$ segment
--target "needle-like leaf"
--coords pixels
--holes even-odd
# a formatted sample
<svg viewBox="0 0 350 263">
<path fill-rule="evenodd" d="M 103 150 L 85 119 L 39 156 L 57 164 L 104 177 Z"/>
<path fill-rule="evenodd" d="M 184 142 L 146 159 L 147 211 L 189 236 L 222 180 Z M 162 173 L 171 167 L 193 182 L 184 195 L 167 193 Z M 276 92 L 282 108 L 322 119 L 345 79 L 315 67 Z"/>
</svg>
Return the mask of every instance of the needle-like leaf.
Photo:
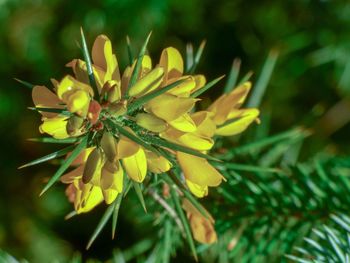
<svg viewBox="0 0 350 263">
<path fill-rule="evenodd" d="M 74 138 L 58 139 L 51 137 L 41 137 L 37 138 L 30 138 L 26 140 L 33 142 L 50 143 L 67 144 L 75 143 L 79 141 L 81 139 L 79 138 Z"/>
<path fill-rule="evenodd" d="M 35 110 L 33 111 L 43 112 L 56 113 L 67 116 L 70 116 L 71 114 L 70 112 L 64 109 L 54 108 L 38 107 L 28 107 L 29 110 Z"/>
<path fill-rule="evenodd" d="M 274 68 L 278 57 L 278 53 L 276 50 L 272 50 L 269 54 L 266 60 L 261 73 L 257 82 L 248 101 L 247 106 L 248 107 L 259 107 L 260 104 L 263 96 L 266 90 L 267 86 L 272 74 Z"/>
<path fill-rule="evenodd" d="M 47 155 L 32 161 L 19 167 L 18 169 L 20 169 L 38 164 L 54 159 L 58 157 L 64 156 L 65 155 L 72 151 L 74 149 L 75 145 L 72 145 L 65 148 L 49 154 Z"/>
<path fill-rule="evenodd" d="M 117 223 L 118 219 L 119 211 L 121 203 L 123 196 L 123 195 L 121 192 L 117 197 L 116 202 L 113 213 L 112 222 L 112 239 L 116 238 L 115 237 Z"/>
<path fill-rule="evenodd" d="M 13 79 L 20 83 L 26 87 L 30 89 L 33 89 L 35 85 L 30 83 L 26 81 L 21 80 L 17 78 L 15 78 Z"/>
<path fill-rule="evenodd" d="M 84 33 L 83 28 L 81 28 L 81 34 L 82 48 L 84 59 L 86 64 L 87 70 L 88 75 L 90 84 L 92 87 L 96 97 L 98 101 L 99 99 L 99 94 L 96 83 L 95 77 L 93 71 L 92 65 L 88 49 Z"/>
<path fill-rule="evenodd" d="M 135 84 L 139 75 L 140 71 L 142 67 L 142 63 L 144 55 L 145 55 L 147 46 L 151 36 L 152 32 L 150 32 L 145 41 L 142 47 L 138 56 L 136 64 L 131 75 L 130 80 L 128 86 L 128 90 Z"/>
<path fill-rule="evenodd" d="M 60 167 L 56 172 L 50 179 L 42 191 L 41 190 L 40 196 L 46 192 L 61 176 L 68 168 L 71 164 L 82 151 L 86 148 L 88 140 L 88 135 L 86 135 L 82 140 L 76 147 L 72 152 L 67 159 L 64 160 L 64 161 Z"/>
<path fill-rule="evenodd" d="M 193 45 L 190 43 L 189 42 L 186 46 L 186 72 L 188 72 L 192 66 L 193 64 L 194 59 L 193 54 Z"/>
<path fill-rule="evenodd" d="M 204 49 L 206 44 L 206 40 L 203 40 L 200 45 L 196 53 L 193 64 L 189 71 L 190 74 L 193 74 L 195 71 L 198 65 L 202 55 Z"/>
<path fill-rule="evenodd" d="M 243 77 L 238 84 L 238 86 L 249 80 L 253 75 L 254 74 L 253 71 L 250 71 L 246 73 Z"/>
<path fill-rule="evenodd" d="M 128 55 L 129 62 L 129 66 L 131 66 L 134 60 L 132 52 L 130 39 L 129 36 L 126 36 L 127 47 Z"/>
<path fill-rule="evenodd" d="M 147 210 L 143 195 L 140 184 L 135 182 L 132 182 L 137 196 L 145 212 L 147 213 Z"/>
<path fill-rule="evenodd" d="M 233 62 L 230 73 L 225 86 L 224 89 L 224 93 L 228 93 L 232 91 L 232 89 L 236 86 L 240 69 L 241 61 L 239 58 L 235 58 Z"/>
<path fill-rule="evenodd" d="M 95 241 L 97 237 L 104 227 L 112 215 L 117 203 L 118 199 L 117 199 L 110 205 L 109 205 L 101 219 L 93 233 L 86 247 L 86 249 L 89 249 L 94 241 Z"/>
<path fill-rule="evenodd" d="M 225 77 L 225 75 L 223 75 L 219 77 L 206 84 L 205 86 L 200 89 L 196 91 L 192 94 L 191 95 L 192 98 L 195 98 L 199 96 L 206 91 L 212 87 L 219 82 L 219 81 Z"/>
</svg>

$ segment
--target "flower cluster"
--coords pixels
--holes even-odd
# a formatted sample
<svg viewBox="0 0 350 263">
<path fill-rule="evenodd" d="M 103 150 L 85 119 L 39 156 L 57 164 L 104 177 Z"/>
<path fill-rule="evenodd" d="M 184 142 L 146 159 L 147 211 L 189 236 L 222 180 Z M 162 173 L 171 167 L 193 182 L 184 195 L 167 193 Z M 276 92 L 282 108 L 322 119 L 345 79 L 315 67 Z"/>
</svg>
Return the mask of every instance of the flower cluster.
<svg viewBox="0 0 350 263">
<path fill-rule="evenodd" d="M 76 155 L 70 164 L 72 169 L 61 177 L 61 181 L 68 185 L 66 192 L 77 213 L 87 212 L 103 201 L 110 205 L 123 191 L 127 179 L 141 184 L 148 175 L 165 173 L 174 168 L 181 168 L 182 179 L 191 192 L 199 198 L 208 195 L 208 188 L 218 186 L 224 178 L 206 159 L 206 153 L 214 146 L 214 135 L 227 136 L 241 133 L 259 116 L 258 109 L 245 109 L 241 107 L 251 87 L 250 83 L 246 82 L 216 100 L 205 110 L 195 111 L 195 106 L 199 99 L 195 97 L 196 92 L 206 87 L 206 78 L 202 75 L 189 75 L 184 72 L 184 63 L 181 55 L 177 49 L 169 47 L 162 51 L 159 62 L 153 63 L 149 55 L 143 55 L 128 66 L 121 75 L 116 56 L 113 52 L 111 41 L 103 34 L 96 38 L 92 48 L 92 63 L 78 59 L 73 60 L 66 65 L 73 70 L 73 75 L 68 75 L 59 81 L 52 79 L 53 91 L 44 86 L 34 86 L 32 96 L 36 108 L 42 115 L 42 123 L 39 129 L 41 133 L 46 133 L 57 139 L 76 138 L 79 146 L 79 139 L 88 137 L 86 147 Z M 187 202 L 185 208 L 195 228 L 212 227 L 210 220 L 201 218 Z M 205 237 L 200 236 L 195 239 L 203 242 L 215 240 L 216 236 Z M 67 159 L 73 153 L 68 153 Z"/>
</svg>

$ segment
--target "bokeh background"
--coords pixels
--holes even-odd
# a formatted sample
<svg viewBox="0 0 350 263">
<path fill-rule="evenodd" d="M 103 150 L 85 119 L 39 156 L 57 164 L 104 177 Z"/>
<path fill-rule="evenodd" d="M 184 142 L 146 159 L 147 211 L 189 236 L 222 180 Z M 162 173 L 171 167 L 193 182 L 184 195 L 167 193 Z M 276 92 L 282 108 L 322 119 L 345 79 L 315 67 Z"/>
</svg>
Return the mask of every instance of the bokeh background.
<svg viewBox="0 0 350 263">
<path fill-rule="evenodd" d="M 203 38 L 208 41 L 197 72 L 206 74 L 209 80 L 229 72 L 234 58 L 240 58 L 242 75 L 250 70 L 254 70 L 253 83 L 257 78 L 270 50 L 278 50 L 279 56 L 261 106 L 264 121 L 268 121 L 271 134 L 301 125 L 313 131 L 314 135 L 307 143 L 303 153 L 305 159 L 323 149 L 342 154 L 349 154 L 350 110 L 350 5 L 348 1 L 306 0 L 289 1 L 231 0 L 111 0 L 97 1 L 79 0 L 75 1 L 53 0 L 0 0 L 0 143 L 1 147 L 0 170 L 0 247 L 19 259 L 26 259 L 32 262 L 64 262 L 74 257 L 74 253 L 81 253 L 83 257 L 105 260 L 111 257 L 113 248 L 123 249 L 131 246 L 146 230 L 142 225 L 132 224 L 138 218 L 128 218 L 128 212 L 132 207 L 122 208 L 118 229 L 118 238 L 111 242 L 109 231 L 104 231 L 91 250 L 85 251 L 85 244 L 103 212 L 104 207 L 97 208 L 94 212 L 65 221 L 63 217 L 73 209 L 64 196 L 64 187 L 58 184 L 42 197 L 38 196 L 46 178 L 57 169 L 51 164 L 20 170 L 16 168 L 22 164 L 57 149 L 57 145 L 38 145 L 25 139 L 39 136 L 38 127 L 41 118 L 34 112 L 27 110 L 27 106 L 32 106 L 30 90 L 13 79 L 18 78 L 34 84 L 48 84 L 51 77 L 59 79 L 69 71 L 64 65 L 73 58 L 81 57 L 77 43 L 80 39 L 79 28 L 83 25 L 90 46 L 97 35 L 103 33 L 111 38 L 122 69 L 128 63 L 125 36 L 129 34 L 135 53 L 150 30 L 154 31 L 149 46 L 149 52 L 156 62 L 163 48 L 172 45 L 185 52 L 186 43 L 191 42 L 197 47 Z M 223 85 L 219 85 L 205 96 L 211 100 L 222 92 Z"/>
</svg>

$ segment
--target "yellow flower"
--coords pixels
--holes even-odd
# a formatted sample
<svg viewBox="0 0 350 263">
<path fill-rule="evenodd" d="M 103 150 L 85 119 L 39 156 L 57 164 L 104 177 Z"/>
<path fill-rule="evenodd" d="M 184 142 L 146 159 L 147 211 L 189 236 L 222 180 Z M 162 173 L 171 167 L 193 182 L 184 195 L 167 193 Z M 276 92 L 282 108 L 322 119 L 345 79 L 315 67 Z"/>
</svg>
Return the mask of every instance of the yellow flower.
<svg viewBox="0 0 350 263">
<path fill-rule="evenodd" d="M 120 161 L 111 162 L 107 160 L 104 165 L 101 172 L 100 185 L 104 198 L 107 204 L 109 204 L 113 202 L 118 195 L 118 194 L 122 193 L 123 189 L 123 182 L 124 172 L 119 162 Z"/>
<path fill-rule="evenodd" d="M 74 205 L 75 209 L 78 214 L 88 212 L 90 211 L 100 203 L 103 201 L 103 197 L 102 193 L 101 188 L 94 185 L 90 183 L 83 183 L 82 179 L 85 168 L 85 164 L 88 157 L 95 148 L 87 148 L 76 158 L 72 164 L 72 166 L 78 166 L 72 170 L 61 177 L 61 183 L 69 184 L 66 191 L 68 198 Z"/>
<path fill-rule="evenodd" d="M 168 47 L 162 51 L 160 60 L 159 65 L 164 68 L 164 72 L 165 72 L 163 80 L 162 87 L 169 84 L 181 79 L 188 78 L 187 80 L 167 93 L 174 95 L 181 97 L 189 97 L 190 94 L 204 86 L 206 81 L 204 75 L 187 76 L 183 76 L 184 67 L 184 63 L 181 55 L 179 51 L 172 47 Z"/>
<path fill-rule="evenodd" d="M 111 42 L 107 36 L 103 35 L 99 35 L 96 39 L 93 45 L 92 50 L 92 60 L 93 64 L 92 67 L 94 76 L 99 93 L 108 81 L 113 80 L 120 90 L 121 81 L 119 69 L 117 59 L 113 53 L 112 46 Z M 81 82 L 89 85 L 89 80 L 87 72 L 87 67 L 85 62 L 79 59 L 74 59 L 66 65 L 69 67 L 71 67 L 74 73 L 77 80 Z"/>
<path fill-rule="evenodd" d="M 187 186 L 188 186 L 192 193 L 198 197 L 205 197 L 208 193 L 208 187 L 215 187 L 219 185 L 222 181 L 223 177 L 214 167 L 210 165 L 206 159 L 180 152 L 176 152 L 177 159 L 182 170 L 183 171 Z"/>
<path fill-rule="evenodd" d="M 225 94 L 218 98 L 207 110 L 213 113 L 213 119 L 217 127 L 215 134 L 223 136 L 230 136 L 238 134 L 244 131 L 253 121 L 258 120 L 259 110 L 254 108 L 240 109 L 241 106 L 244 102 L 251 88 L 251 82 L 246 82 L 238 87 L 228 94 Z"/>
<path fill-rule="evenodd" d="M 92 63 L 91 68 L 93 76 L 88 76 L 87 63 L 79 59 L 75 59 L 68 63 L 74 74 L 63 77 L 60 81 L 52 80 L 54 87 L 53 91 L 43 86 L 35 86 L 32 93 L 33 101 L 41 114 L 43 123 L 39 127 L 40 133 L 46 133 L 57 139 L 77 137 L 77 141 L 85 136 L 83 140 L 89 140 L 86 147 L 70 165 L 71 170 L 67 172 L 60 178 L 63 183 L 68 184 L 66 193 L 78 214 L 88 212 L 102 202 L 110 204 L 116 200 L 117 196 L 123 193 L 124 184 L 130 180 L 139 183 L 151 181 L 146 175 L 152 173 L 158 174 L 167 172 L 172 169 L 176 158 L 178 165 L 183 173 L 183 178 L 189 190 L 197 197 L 203 197 L 207 195 L 210 187 L 218 187 L 224 178 L 206 159 L 196 156 L 200 153 L 205 153 L 213 147 L 215 134 L 225 136 L 237 134 L 245 130 L 260 115 L 257 109 L 240 109 L 252 85 L 248 81 L 228 94 L 221 95 L 206 111 L 195 111 L 195 106 L 199 99 L 190 96 L 207 84 L 204 75 L 186 75 L 182 56 L 178 50 L 172 47 L 165 48 L 160 57 L 159 63 L 153 66 L 150 56 L 144 55 L 141 62 L 133 61 L 121 74 L 116 56 L 113 52 L 112 43 L 106 35 L 98 35 L 92 47 Z M 185 199 L 183 205 L 189 219 L 194 238 L 199 242 L 209 244 L 218 240 L 213 226 L 214 221 L 209 214 L 205 217 Z M 176 150 L 171 149 L 172 143 L 186 147 L 185 152 L 192 150 L 199 152 L 193 155 L 179 151 L 180 147 L 173 145 Z M 155 92 L 161 94 L 146 101 L 141 98 Z M 171 89 L 161 90 L 175 82 L 179 84 Z M 138 106 L 141 100 L 145 102 L 142 106 Z M 96 83 L 91 82 L 93 78 Z"/>
<path fill-rule="evenodd" d="M 212 119 L 212 113 L 204 111 L 200 111 L 190 115 L 190 117 L 196 127 L 195 131 L 191 132 L 184 132 L 173 127 L 169 127 L 165 132 L 160 133 L 160 136 L 168 140 L 188 147 L 200 151 L 205 151 L 210 150 L 214 143 L 212 138 L 215 132 L 216 128 L 215 124 Z"/>
<path fill-rule="evenodd" d="M 117 152 L 118 158 L 122 160 L 123 167 L 124 167 L 128 176 L 133 180 L 137 182 L 142 182 L 147 174 L 147 161 L 145 152 L 140 145 L 129 139 L 123 136 L 119 140 L 117 148 Z"/>
<path fill-rule="evenodd" d="M 67 125 L 67 121 L 68 117 L 62 116 L 64 117 L 56 117 L 50 118 L 44 117 L 42 118 L 43 122 L 43 124 L 39 127 L 39 131 L 42 133 L 46 133 L 57 139 L 64 139 L 69 137 L 66 127 Z"/>
<path fill-rule="evenodd" d="M 172 168 L 172 164 L 165 158 L 164 157 L 150 151 L 145 151 L 147 159 L 147 167 L 150 172 L 155 173 L 163 173 L 168 171 Z"/>
<path fill-rule="evenodd" d="M 123 170 L 120 165 L 118 160 L 114 162 L 107 161 L 101 150 L 92 147 L 86 149 L 76 158 L 72 164 L 73 165 L 78 167 L 67 173 L 60 178 L 63 183 L 70 184 L 67 189 L 67 193 L 69 193 L 69 198 L 74 202 L 76 211 L 79 213 L 88 212 L 104 200 L 107 204 L 111 204 L 115 199 L 123 190 Z"/>
<path fill-rule="evenodd" d="M 69 118 L 58 113 L 46 112 L 41 112 L 43 124 L 39 128 L 40 133 L 46 133 L 52 136 L 57 139 L 63 139 L 69 137 L 69 136 L 66 130 L 67 120 Z M 36 107 L 41 108 L 45 108 L 64 109 L 63 103 L 54 93 L 44 86 L 35 86 L 32 91 L 32 98 L 34 103 Z"/>
<path fill-rule="evenodd" d="M 208 212 L 206 210 L 207 216 L 208 218 L 204 217 L 187 199 L 183 199 L 183 208 L 187 213 L 188 220 L 189 220 L 194 239 L 199 242 L 205 244 L 211 244 L 216 242 L 217 240 L 217 235 L 214 228 L 213 223 L 214 225 L 214 220 Z"/>
<path fill-rule="evenodd" d="M 71 113 L 75 113 L 80 116 L 85 117 L 88 111 L 89 106 L 91 97 L 93 97 L 93 92 L 92 88 L 88 85 L 83 83 L 68 75 L 68 76 L 64 77 L 60 83 L 58 83 L 57 90 L 57 94 L 58 98 L 62 100 L 67 106 L 67 108 Z"/>
<path fill-rule="evenodd" d="M 194 123 L 192 119 L 188 116 L 188 112 L 193 108 L 197 100 L 198 99 L 178 97 L 174 95 L 168 94 L 162 94 L 149 102 L 145 106 L 146 111 L 167 122 L 171 126 L 179 130 L 188 131 L 194 131 L 196 128 Z"/>
</svg>

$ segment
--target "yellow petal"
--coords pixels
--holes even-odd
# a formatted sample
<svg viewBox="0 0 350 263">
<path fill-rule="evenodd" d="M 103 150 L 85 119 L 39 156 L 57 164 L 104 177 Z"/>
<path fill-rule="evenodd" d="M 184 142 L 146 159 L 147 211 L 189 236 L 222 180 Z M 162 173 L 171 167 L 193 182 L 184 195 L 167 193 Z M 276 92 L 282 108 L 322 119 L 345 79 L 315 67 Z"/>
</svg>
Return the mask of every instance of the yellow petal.
<svg viewBox="0 0 350 263">
<path fill-rule="evenodd" d="M 115 199 L 117 197 L 118 193 L 122 193 L 123 187 L 123 171 L 121 167 L 118 162 L 114 163 L 107 161 L 104 165 L 102 169 L 101 177 L 101 181 L 100 183 L 103 195 L 106 202 L 108 204 L 112 203 Z"/>
<path fill-rule="evenodd" d="M 140 75 L 140 79 L 141 78 L 147 74 L 152 68 L 152 61 L 150 56 L 149 55 L 145 55 L 143 58 L 142 63 Z M 136 60 L 134 63 L 136 64 Z"/>
<path fill-rule="evenodd" d="M 181 77 L 183 72 L 183 60 L 181 55 L 179 51 L 176 49 L 172 47 L 167 47 L 169 48 L 164 49 L 161 55 L 160 61 L 159 65 L 164 68 L 165 74 L 164 79 L 165 83 L 168 79 Z"/>
<path fill-rule="evenodd" d="M 65 66 L 71 67 L 74 73 L 76 79 L 80 82 L 90 85 L 89 74 L 88 76 L 87 67 L 85 61 L 78 59 L 74 59 Z M 93 65 L 92 67 L 94 76 L 98 90 L 101 90 L 101 88 L 104 84 L 104 78 L 105 74 L 103 70 L 100 68 Z"/>
<path fill-rule="evenodd" d="M 190 215 L 194 215 L 200 217 L 201 217 L 206 218 L 212 223 L 216 222 L 214 220 L 208 211 L 204 208 L 201 208 L 205 211 L 206 217 L 204 217 L 204 216 L 201 211 L 198 210 L 188 199 L 184 198 L 183 201 L 182 206 L 185 211 L 186 211 L 188 216 Z"/>
<path fill-rule="evenodd" d="M 171 121 L 176 119 L 188 112 L 192 109 L 198 99 L 190 98 L 183 98 L 177 97 L 173 95 L 167 94 L 163 94 L 158 96 L 150 101 L 145 106 L 146 111 L 150 112 L 162 119 L 167 121 Z"/>
<path fill-rule="evenodd" d="M 214 220 L 208 212 L 206 210 L 207 217 L 204 217 L 201 212 L 196 209 L 187 199 L 184 199 L 183 206 L 184 210 L 187 212 L 187 216 L 189 220 L 192 232 L 195 240 L 201 243 L 208 244 L 209 244 L 213 243 L 217 241 L 217 236 L 214 227 Z"/>
<path fill-rule="evenodd" d="M 195 88 L 196 87 L 196 83 L 194 77 L 190 76 L 184 76 L 180 78 L 176 78 L 172 79 L 165 84 L 168 85 L 174 82 L 183 79 L 187 79 L 174 88 L 173 88 L 167 93 L 181 97 L 189 97 L 192 92 Z"/>
<path fill-rule="evenodd" d="M 128 88 L 128 85 L 134 68 L 136 64 L 136 60 L 135 60 L 132 66 L 128 66 L 125 70 L 122 77 L 122 84 L 121 86 L 122 94 L 125 94 Z M 152 63 L 151 58 L 147 55 L 146 54 L 143 58 L 140 73 L 137 79 L 143 78 L 152 68 Z"/>
<path fill-rule="evenodd" d="M 102 192 L 100 188 L 89 184 L 89 185 L 84 186 L 84 188 L 80 191 L 80 198 L 77 200 L 76 205 L 76 210 L 78 214 L 88 212 L 90 211 L 100 203 L 102 202 L 103 198 Z"/>
<path fill-rule="evenodd" d="M 213 120 L 212 121 L 213 113 L 206 111 L 200 111 L 191 115 L 191 117 L 195 123 L 197 127 L 196 134 L 206 137 L 213 137 L 215 133 L 216 127 L 216 126 Z"/>
<path fill-rule="evenodd" d="M 64 116 L 66 117 L 43 118 L 43 122 L 39 128 L 40 133 L 46 133 L 52 136 L 57 139 L 64 139 L 69 137 L 69 136 L 66 130 L 67 120 L 68 117 Z"/>
<path fill-rule="evenodd" d="M 255 120 L 256 120 L 259 114 L 259 110 L 252 108 L 253 109 L 248 109 L 236 110 L 232 111 L 229 115 L 229 119 L 221 126 L 216 129 L 215 134 L 223 136 L 230 136 L 238 134 L 242 132 L 247 129 L 250 124 Z"/>
<path fill-rule="evenodd" d="M 120 76 L 117 59 L 112 50 L 112 46 L 111 42 L 107 36 L 103 35 L 99 35 L 96 39 L 93 46 L 92 51 L 92 57 L 94 64 L 95 64 L 100 67 L 106 72 L 105 75 L 104 82 L 105 82 L 112 79 L 115 80 L 120 81 Z"/>
<path fill-rule="evenodd" d="M 121 101 L 109 104 L 108 109 L 107 109 L 109 113 L 115 117 L 122 115 L 124 115 L 127 111 L 126 101 L 124 100 L 125 101 Z"/>
<path fill-rule="evenodd" d="M 68 96 L 66 101 L 68 110 L 73 113 L 76 113 L 82 116 L 86 115 L 89 105 L 90 100 L 90 96 L 89 95 L 86 91 L 82 90 L 78 90 L 76 91 L 75 91 Z"/>
<path fill-rule="evenodd" d="M 106 161 L 102 169 L 100 185 L 103 190 L 112 189 L 117 190 L 120 194 L 123 190 L 123 179 L 124 173 L 119 161 L 113 162 Z"/>
<path fill-rule="evenodd" d="M 64 106 L 60 105 L 62 102 L 57 96 L 57 95 L 52 92 L 47 88 L 44 86 L 35 86 L 32 91 L 32 98 L 34 103 L 36 107 L 57 108 L 62 109 L 63 107 Z M 57 113 L 41 112 L 40 112 L 42 116 L 50 118 L 58 115 Z"/>
<path fill-rule="evenodd" d="M 129 157 L 134 155 L 139 151 L 140 147 L 140 145 L 131 140 L 124 136 L 121 136 L 117 146 L 117 153 L 118 159 L 121 159 Z"/>
<path fill-rule="evenodd" d="M 245 82 L 245 83 L 235 89 L 230 93 L 226 94 L 219 98 L 218 102 L 213 104 L 210 108 L 209 106 L 210 111 L 214 112 L 215 113 L 214 120 L 217 125 L 220 125 L 224 123 L 227 119 L 232 109 L 236 109 L 239 108 L 244 101 L 251 87 L 251 83 L 249 82 Z"/>
<path fill-rule="evenodd" d="M 180 152 L 177 152 L 177 158 L 185 178 L 195 184 L 197 184 L 200 186 L 217 186 L 222 182 L 223 177 L 214 167 L 210 165 L 206 159 Z"/>
<path fill-rule="evenodd" d="M 135 154 L 129 157 L 122 159 L 123 165 L 128 176 L 133 180 L 140 183 L 143 181 L 147 173 L 147 162 L 144 150 L 141 148 L 139 148 L 138 152 Z"/>
<path fill-rule="evenodd" d="M 201 136 L 197 134 L 193 133 L 185 133 L 185 134 L 180 137 L 179 137 L 178 141 L 182 144 L 196 150 L 201 151 L 205 151 L 209 150 L 213 147 L 214 143 L 213 139 L 212 139 L 208 137 Z"/>
<path fill-rule="evenodd" d="M 92 88 L 88 85 L 81 82 L 69 75 L 66 75 L 61 81 L 58 85 L 57 90 L 57 94 L 59 98 L 65 102 L 66 102 L 68 96 L 73 92 L 77 90 L 80 90 L 85 91 L 93 97 L 93 92 Z"/>
<path fill-rule="evenodd" d="M 197 184 L 193 183 L 189 180 L 186 180 L 186 184 L 191 192 L 197 197 L 200 198 L 204 197 L 208 195 L 208 186 L 201 186 Z"/>
<path fill-rule="evenodd" d="M 107 99 L 108 102 L 113 103 L 118 102 L 121 98 L 121 86 L 120 88 L 121 83 L 120 81 L 110 80 L 109 80 L 105 82 L 102 88 L 100 96 L 104 99 Z"/>
<path fill-rule="evenodd" d="M 129 91 L 129 95 L 133 97 L 139 97 L 144 95 L 158 88 L 162 81 L 162 78 L 161 78 L 164 73 L 164 72 L 163 68 L 159 67 L 157 67 L 148 73 L 142 78 L 137 81 L 130 89 Z"/>
<path fill-rule="evenodd" d="M 211 244 L 216 242 L 217 241 L 217 237 L 213 224 L 207 219 L 203 217 L 194 215 L 191 215 L 189 218 L 190 224 L 194 239 L 199 242 L 205 244 Z"/>
<path fill-rule="evenodd" d="M 144 113 L 140 113 L 136 115 L 136 123 L 142 127 L 150 131 L 155 132 L 161 132 L 165 130 L 167 126 L 166 122 L 159 118 L 151 114 Z"/>
<path fill-rule="evenodd" d="M 205 86 L 206 82 L 206 79 L 204 75 L 195 75 L 194 77 L 195 81 L 195 85 L 196 83 L 194 90 L 193 88 L 192 93 L 200 89 Z"/>
<path fill-rule="evenodd" d="M 87 73 L 87 69 L 85 61 L 83 61 L 79 59 L 74 59 L 65 65 L 68 67 L 72 68 L 73 71 L 76 79 L 79 81 L 84 83 L 87 84 L 89 83 L 89 77 Z"/>
<path fill-rule="evenodd" d="M 172 166 L 172 165 L 167 159 L 162 156 L 161 156 L 149 151 L 146 151 L 147 165 L 147 167 L 150 172 L 157 173 L 162 173 L 168 171 Z"/>
<path fill-rule="evenodd" d="M 113 189 L 109 189 L 105 190 L 102 189 L 102 193 L 105 201 L 107 205 L 109 205 L 114 202 L 114 201 L 117 197 L 119 193 L 119 192 Z"/>
<path fill-rule="evenodd" d="M 187 132 L 192 132 L 196 131 L 197 128 L 196 125 L 192 119 L 189 115 L 190 114 L 184 114 L 176 119 L 168 122 L 172 127 L 180 131 Z"/>
<path fill-rule="evenodd" d="M 211 138 L 199 135 L 200 134 L 192 133 L 186 133 L 176 130 L 170 127 L 167 131 L 160 133 L 160 136 L 165 139 L 172 142 L 183 145 L 190 148 L 200 151 L 206 151 L 210 149 L 214 145 L 214 141 Z"/>
</svg>

